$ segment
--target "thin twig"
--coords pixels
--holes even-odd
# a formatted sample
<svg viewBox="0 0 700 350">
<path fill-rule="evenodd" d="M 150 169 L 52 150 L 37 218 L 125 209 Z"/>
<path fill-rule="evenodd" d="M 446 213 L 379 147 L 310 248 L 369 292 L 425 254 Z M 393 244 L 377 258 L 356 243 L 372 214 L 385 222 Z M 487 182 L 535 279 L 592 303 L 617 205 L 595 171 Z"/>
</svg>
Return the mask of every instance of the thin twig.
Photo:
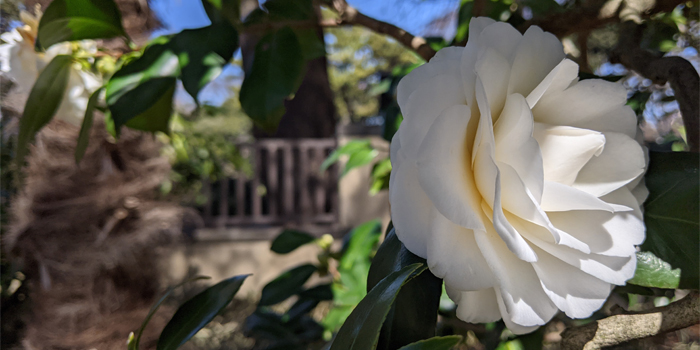
<svg viewBox="0 0 700 350">
<path fill-rule="evenodd" d="M 353 7 L 347 4 L 346 0 L 330 0 L 331 8 L 340 16 L 337 21 L 338 25 L 360 25 L 365 27 L 378 33 L 387 35 L 393 38 L 418 54 L 427 61 L 434 56 L 436 52 L 428 44 L 423 37 L 415 36 L 400 28 L 391 24 L 374 19 L 363 14 Z"/>
<path fill-rule="evenodd" d="M 610 346 L 686 328 L 700 323 L 700 300 L 698 292 L 691 292 L 687 297 L 663 307 L 655 308 L 647 311 L 631 314 L 616 315 L 581 326 L 566 330 L 562 335 L 561 350 L 595 350 Z"/>
<path fill-rule="evenodd" d="M 689 147 L 691 152 L 699 152 L 700 140 L 700 78 L 691 63 L 683 58 L 675 56 L 659 57 L 639 47 L 643 28 L 632 21 L 621 23 L 619 43 L 611 56 L 611 62 L 620 63 L 634 71 L 658 84 L 662 85 L 668 82 L 673 90 L 679 105 L 685 128 Z"/>
</svg>

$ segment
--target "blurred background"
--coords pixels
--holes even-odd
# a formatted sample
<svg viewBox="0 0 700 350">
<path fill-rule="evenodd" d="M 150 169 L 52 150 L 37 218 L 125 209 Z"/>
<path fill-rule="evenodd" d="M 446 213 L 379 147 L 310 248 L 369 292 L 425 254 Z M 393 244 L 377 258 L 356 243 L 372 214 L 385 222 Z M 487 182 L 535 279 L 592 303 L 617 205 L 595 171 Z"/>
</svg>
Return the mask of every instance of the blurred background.
<svg viewBox="0 0 700 350">
<path fill-rule="evenodd" d="M 21 183 L 12 169 L 13 139 L 26 95 L 7 74 L 2 75 L 2 193 L 2 347 L 8 349 L 124 349 L 128 334 L 138 329 L 152 305 L 168 288 L 202 275 L 212 280 L 191 282 L 175 290 L 149 324 L 143 348 L 154 348 L 157 335 L 178 305 L 210 284 L 235 275 L 252 273 L 229 308 L 184 346 L 191 349 L 322 349 L 365 293 L 368 267 L 389 221 L 388 182 L 391 165 L 388 158 L 389 142 L 402 119 L 394 94 L 399 80 L 425 60 L 393 39 L 359 26 L 317 27 L 327 54 L 309 61 L 301 87 L 287 107 L 277 132 L 271 135 L 253 126 L 237 99 L 254 39 L 243 39 L 233 61 L 199 95 L 198 105 L 180 84 L 175 93 L 175 104 L 170 133 L 144 134 L 127 130 L 115 141 L 98 121 L 83 163 L 76 167 L 72 153 L 78 129 L 60 121 L 52 122 L 42 133 Z M 465 44 L 470 17 L 484 15 L 517 25 L 536 18 L 546 18 L 587 3 L 576 0 L 348 0 L 349 4 L 368 16 L 425 37 L 434 49 Z M 618 42 L 618 24 L 612 22 L 562 35 L 566 54 L 581 65 L 581 80 L 597 76 L 624 84 L 641 126 L 640 137 L 654 150 L 686 151 L 685 131 L 673 90 L 629 71 L 610 57 Z M 210 24 L 200 0 L 119 0 L 128 35 L 139 45 L 159 36 Z M 564 327 L 582 323 L 559 316 L 533 336 L 516 338 L 500 324 L 468 325 L 454 317 L 454 304 L 445 296 L 441 304 L 440 333 L 466 335 L 465 349 L 555 349 Z M 682 56 L 699 69 L 700 29 L 697 1 L 679 2 L 653 14 L 645 26 L 642 48 L 658 54 Z M 51 1 L 39 0 L 2 0 L 0 30 L 3 34 L 26 26 Z M 594 318 L 608 314 L 617 306 L 633 311 L 666 304 L 685 292 L 664 290 L 623 299 L 617 293 Z M 654 339 L 651 349 L 700 349 L 697 329 L 687 329 Z M 299 243 L 280 248 L 270 244 L 280 234 Z M 335 17 L 329 9 L 319 8 L 322 18 Z M 253 9 L 260 4 L 255 0 L 241 2 Z M 108 71 L 111 61 L 99 58 Z M 273 292 L 282 295 L 263 302 Z"/>
</svg>

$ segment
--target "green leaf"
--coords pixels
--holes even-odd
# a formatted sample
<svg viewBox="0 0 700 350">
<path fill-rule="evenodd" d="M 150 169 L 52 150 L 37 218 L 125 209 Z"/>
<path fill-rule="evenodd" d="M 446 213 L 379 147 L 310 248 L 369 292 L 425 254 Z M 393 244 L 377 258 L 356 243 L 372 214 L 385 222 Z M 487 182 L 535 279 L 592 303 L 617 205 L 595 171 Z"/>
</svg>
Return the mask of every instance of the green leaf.
<svg viewBox="0 0 700 350">
<path fill-rule="evenodd" d="M 159 338 L 157 346 L 157 350 L 175 350 L 183 344 L 193 336 L 208 323 L 230 303 L 244 281 L 250 275 L 240 275 L 225 280 L 203 291 L 180 306 L 172 318 L 164 328 Z"/>
<path fill-rule="evenodd" d="M 353 154 L 360 151 L 364 149 L 370 149 L 372 148 L 371 144 L 369 140 L 351 140 L 341 147 L 333 151 L 323 162 L 320 167 L 320 172 L 324 172 L 333 164 L 339 160 L 341 156 Z"/>
<path fill-rule="evenodd" d="M 435 330 L 442 289 L 442 280 L 434 276 L 429 270 L 405 284 L 400 292 L 382 327 L 377 348 L 381 350 L 395 349 L 408 344 L 435 336 Z M 398 238 L 393 227 L 391 228 L 373 260 L 369 272 L 367 285 L 368 289 L 374 288 L 384 277 L 407 266 L 417 263 L 426 263 L 425 259 L 419 257 L 408 251 Z"/>
<path fill-rule="evenodd" d="M 232 25 L 237 27 L 240 23 L 240 0 L 202 0 L 202 3 L 208 16 L 212 23 L 220 23 L 224 19 L 228 21 Z"/>
<path fill-rule="evenodd" d="M 256 46 L 255 53 L 251 69 L 247 72 L 241 87 L 239 98 L 243 109 L 250 118 L 262 129 L 268 132 L 274 132 L 282 116 L 285 112 L 284 101 L 297 91 L 303 77 L 304 66 L 304 57 L 301 46 L 294 32 L 288 26 L 269 34 L 262 38 Z"/>
<path fill-rule="evenodd" d="M 297 267 L 285 272 L 269 283 L 263 288 L 261 298 L 257 306 L 267 306 L 277 304 L 300 292 L 305 283 L 317 269 L 316 265 L 306 264 Z"/>
<path fill-rule="evenodd" d="M 348 270 L 360 262 L 369 258 L 371 252 L 378 241 L 381 233 L 381 224 L 379 220 L 373 220 L 362 224 L 353 229 L 349 234 L 349 238 L 347 247 L 345 247 L 343 255 L 339 263 L 339 270 Z"/>
<path fill-rule="evenodd" d="M 681 273 L 680 269 L 672 269 L 670 264 L 662 260 L 650 252 L 637 252 L 637 265 L 634 277 L 627 282 L 629 283 L 646 287 L 652 287 L 670 289 L 674 289 L 678 287 Z"/>
<path fill-rule="evenodd" d="M 238 47 L 239 38 L 236 30 L 229 22 L 219 22 L 203 28 L 184 30 L 173 37 L 168 45 L 178 56 L 181 69 L 181 80 L 186 91 L 197 101 L 199 92 L 203 87 L 220 74 L 224 65 L 230 60 Z"/>
<path fill-rule="evenodd" d="M 303 54 L 305 60 L 310 60 L 326 56 L 325 46 L 323 41 L 322 41 L 316 28 L 295 28 L 294 31 L 296 35 L 302 50 Z"/>
<path fill-rule="evenodd" d="M 647 230 L 647 237 L 641 248 L 654 254 L 659 258 L 667 262 L 675 269 L 681 268 L 679 288 L 688 289 L 697 289 L 700 284 L 700 223 L 700 173 L 698 169 L 700 157 L 697 153 L 679 152 L 650 152 L 650 161 L 645 180 L 650 195 L 644 205 L 644 217 Z"/>
<path fill-rule="evenodd" d="M 291 252 L 301 246 L 315 241 L 315 237 L 305 232 L 293 230 L 288 229 L 283 231 L 282 233 L 275 238 L 271 245 L 271 250 L 278 254 L 286 254 Z"/>
<path fill-rule="evenodd" d="M 181 77 L 185 89 L 197 102 L 197 96 L 200 90 L 220 73 L 223 67 L 232 57 L 238 46 L 238 32 L 226 21 L 201 28 L 183 31 L 171 37 L 161 37 L 157 39 L 146 48 L 141 56 L 126 63 L 112 77 L 107 85 L 106 96 L 117 130 L 133 118 L 141 114 L 157 102 L 159 98 L 169 91 L 176 77 Z"/>
<path fill-rule="evenodd" d="M 64 41 L 74 41 L 88 39 L 105 39 L 120 36 L 127 36 L 121 23 L 121 13 L 113 0 L 54 0 L 49 4 L 41 18 L 38 29 L 37 46 L 45 48 Z"/>
<path fill-rule="evenodd" d="M 104 88 L 103 87 L 93 92 L 88 101 L 84 117 L 78 137 L 77 143 L 75 151 L 75 158 L 76 164 L 79 164 L 84 155 L 86 151 L 88 146 L 90 133 L 93 122 L 94 116 L 94 111 L 100 94 Z"/>
<path fill-rule="evenodd" d="M 405 346 L 400 348 L 399 350 L 447 350 L 452 349 L 458 344 L 462 341 L 463 337 L 458 335 L 450 335 L 452 336 L 435 337 L 428 339 L 419 341 Z"/>
<path fill-rule="evenodd" d="M 169 288 L 167 290 L 161 297 L 150 309 L 140 328 L 139 328 L 135 337 L 130 339 L 129 344 L 129 350 L 138 350 L 141 338 L 146 327 L 155 313 L 162 304 L 173 291 L 177 288 L 191 282 L 198 280 L 208 279 L 211 277 L 201 276 L 197 276 L 186 280 L 179 284 Z"/>
<path fill-rule="evenodd" d="M 295 319 L 313 310 L 318 304 L 321 301 L 333 300 L 334 295 L 330 284 L 322 284 L 303 291 L 298 294 L 299 298 L 292 307 L 288 310 L 287 314 L 290 319 Z"/>
<path fill-rule="evenodd" d="M 258 24 L 267 21 L 271 22 L 315 20 L 315 14 L 312 0 L 268 0 L 259 8 L 251 12 L 245 20 L 246 25 Z"/>
<path fill-rule="evenodd" d="M 169 83 L 165 92 L 145 111 L 128 120 L 125 125 L 133 129 L 150 132 L 154 132 L 159 131 L 167 133 L 169 129 L 169 122 L 173 111 L 172 104 L 175 88 L 175 80 L 172 78 L 165 78 Z M 155 80 L 139 86 L 135 91 L 141 91 L 145 89 L 154 82 L 158 82 L 160 85 L 160 80 Z"/>
<path fill-rule="evenodd" d="M 363 149 L 351 154 L 341 174 L 341 177 L 347 174 L 351 170 L 357 167 L 360 167 L 370 163 L 375 159 L 379 152 L 373 148 L 371 149 Z"/>
<path fill-rule="evenodd" d="M 373 167 L 371 176 L 372 180 L 372 186 L 370 189 L 370 194 L 374 195 L 383 190 L 388 189 L 389 185 L 392 167 L 390 159 L 388 157 L 376 163 Z"/>
<path fill-rule="evenodd" d="M 67 55 L 57 55 L 52 60 L 41 73 L 34 84 L 25 104 L 24 111 L 19 123 L 19 128 L 16 152 L 16 160 L 19 168 L 22 167 L 25 155 L 29 144 L 33 139 L 36 133 L 40 131 L 54 116 L 62 102 L 68 82 L 73 58 Z"/>
<path fill-rule="evenodd" d="M 427 267 L 423 264 L 417 263 L 391 273 L 377 284 L 357 306 L 340 329 L 329 350 L 343 350 L 347 349 L 362 350 L 375 350 L 381 327 L 398 293 L 407 281 L 424 271 Z"/>
</svg>

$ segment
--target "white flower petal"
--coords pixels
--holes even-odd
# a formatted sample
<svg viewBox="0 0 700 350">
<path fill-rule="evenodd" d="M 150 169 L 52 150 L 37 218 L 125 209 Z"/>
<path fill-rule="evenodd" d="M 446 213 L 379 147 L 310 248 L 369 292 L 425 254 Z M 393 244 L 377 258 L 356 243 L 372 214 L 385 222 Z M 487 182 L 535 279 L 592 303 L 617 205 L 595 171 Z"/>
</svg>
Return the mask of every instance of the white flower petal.
<svg viewBox="0 0 700 350">
<path fill-rule="evenodd" d="M 605 136 L 601 133 L 589 130 L 564 126 L 554 126 L 535 122 L 534 136 L 540 147 L 543 161 L 544 173 L 544 180 L 570 185 L 574 183 L 579 172 L 594 156 L 602 153 L 605 143 Z"/>
<path fill-rule="evenodd" d="M 540 260 L 532 264 L 541 282 L 542 287 L 554 304 L 568 316 L 572 318 L 588 318 L 597 310 L 601 308 L 612 290 L 611 285 L 568 264 L 539 249 L 537 251 Z"/>
<path fill-rule="evenodd" d="M 496 297 L 495 289 L 491 288 L 474 291 L 465 291 L 455 290 L 447 286 L 445 287 L 448 294 L 457 305 L 456 314 L 458 318 L 466 322 L 473 323 L 485 323 L 494 322 L 501 319 L 501 315 Z"/>
<path fill-rule="evenodd" d="M 495 150 L 496 161 L 505 163 L 513 167 L 522 181 L 538 203 L 541 201 L 544 178 L 544 170 L 541 152 L 539 145 L 533 136 L 534 124 L 530 109 L 522 95 L 514 94 L 508 96 L 503 111 L 494 126 Z"/>
<path fill-rule="evenodd" d="M 427 241 L 429 238 L 430 226 L 432 222 L 433 206 L 431 202 L 418 184 L 418 176 L 416 164 L 413 161 L 407 160 L 401 163 L 401 167 L 391 174 L 394 181 L 390 192 L 391 214 L 397 235 L 409 251 L 423 258 L 427 258 Z"/>
<path fill-rule="evenodd" d="M 470 117 L 470 109 L 464 105 L 453 105 L 444 111 L 435 121 L 428 131 L 421 145 L 418 160 L 418 176 L 420 185 L 440 213 L 453 222 L 465 228 L 484 230 L 484 225 L 478 212 L 480 205 L 475 186 L 472 171 L 466 155 L 466 139 L 465 135 Z M 406 146 L 402 140 L 402 149 Z"/>
<path fill-rule="evenodd" d="M 604 133 L 606 141 L 604 150 L 600 155 L 591 159 L 579 172 L 573 185 L 574 187 L 597 196 L 602 196 L 624 186 L 636 179 L 639 175 L 643 174 L 646 164 L 642 147 L 633 139 L 626 135 L 617 133 L 609 133 Z"/>
<path fill-rule="evenodd" d="M 621 85 L 598 79 L 591 79 L 574 83 L 565 90 L 558 93 L 545 94 L 533 108 L 533 114 L 536 122 L 557 125 L 563 125 L 599 131 L 610 131 L 624 133 L 633 138 L 636 133 L 636 117 L 631 108 L 625 105 L 627 98 L 626 89 Z"/>
<path fill-rule="evenodd" d="M 561 245 L 551 244 L 531 235 L 527 232 L 521 233 L 531 242 L 538 247 L 557 258 L 593 276 L 611 284 L 624 285 L 626 281 L 634 276 L 636 265 L 636 259 L 634 255 L 625 257 L 608 256 L 597 254 L 587 254 L 571 248 Z"/>
<path fill-rule="evenodd" d="M 543 95 L 561 92 L 571 85 L 572 82 L 577 81 L 579 68 L 576 63 L 568 59 L 563 59 L 545 78 L 542 82 L 527 95 L 527 102 L 530 107 L 534 107 Z"/>
<path fill-rule="evenodd" d="M 475 232 L 476 241 L 492 271 L 498 283 L 496 290 L 500 295 L 504 307 L 501 311 L 504 320 L 508 319 L 517 324 L 525 327 L 542 325 L 551 319 L 558 310 L 545 293 L 531 264 L 521 260 L 511 253 L 505 244 L 493 230 L 484 232 Z"/>
<path fill-rule="evenodd" d="M 489 105 L 489 109 L 493 116 L 498 116 L 503 109 L 506 99 L 506 94 L 508 87 L 508 81 L 510 73 L 510 64 L 507 59 L 494 49 L 489 47 L 480 52 L 480 58 L 477 60 L 475 68 L 476 75 L 483 84 L 485 95 Z"/>
<path fill-rule="evenodd" d="M 570 186 L 550 181 L 545 181 L 544 186 L 544 190 L 542 198 L 541 207 L 545 212 L 557 212 L 577 210 L 603 210 L 611 213 L 617 211 L 627 211 L 632 209 L 622 206 L 612 205 L 604 201 L 593 195 Z"/>
<path fill-rule="evenodd" d="M 446 285 L 459 290 L 477 290 L 494 287 L 494 280 L 492 274 L 481 252 L 478 248 L 475 240 L 473 231 L 462 227 L 453 223 L 436 211 L 431 229 L 431 239 L 427 241 L 428 247 L 427 256 L 429 268 L 434 275 L 445 280 Z"/>
<path fill-rule="evenodd" d="M 400 106 L 405 106 L 411 94 L 417 89 L 424 85 L 423 83 L 439 75 L 445 74 L 454 75 L 455 67 L 459 67 L 460 62 L 464 49 L 457 47 L 449 47 L 439 51 L 429 62 L 416 68 L 409 74 L 401 79 L 397 87 L 397 101 Z"/>
<path fill-rule="evenodd" d="M 527 97 L 548 75 L 565 57 L 562 44 L 553 34 L 544 32 L 538 26 L 530 26 L 523 36 L 519 44 L 513 60 L 513 65 L 508 88 L 508 94 L 517 93 Z"/>
<path fill-rule="evenodd" d="M 398 132 L 402 140 L 404 154 L 408 157 L 413 158 L 417 156 L 418 148 L 430 127 L 445 108 L 456 105 L 464 105 L 466 100 L 463 94 L 458 77 L 453 76 L 439 75 L 422 82 L 421 86 L 410 96 L 403 110 L 404 120 Z"/>
</svg>

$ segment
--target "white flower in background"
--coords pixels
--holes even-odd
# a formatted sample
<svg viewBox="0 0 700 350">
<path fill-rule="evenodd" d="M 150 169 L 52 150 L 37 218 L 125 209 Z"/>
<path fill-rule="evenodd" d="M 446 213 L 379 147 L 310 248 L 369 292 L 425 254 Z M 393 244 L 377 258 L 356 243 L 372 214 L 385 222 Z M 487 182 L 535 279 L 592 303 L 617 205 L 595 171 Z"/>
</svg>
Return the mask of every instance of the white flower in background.
<svg viewBox="0 0 700 350">
<path fill-rule="evenodd" d="M 636 265 L 635 246 L 643 242 L 645 233 L 640 204 L 646 196 L 646 188 L 639 184 L 645 170 L 645 152 L 634 139 L 637 130 L 635 113 L 626 105 L 626 91 L 621 85 L 599 80 L 578 81 L 578 65 L 566 58 L 561 44 L 555 36 L 532 26 L 523 36 L 509 24 L 478 17 L 470 22 L 468 46 L 443 48 L 431 61 L 402 78 L 398 88 L 398 102 L 405 119 L 391 143 L 392 173 L 390 187 L 391 213 L 398 237 L 412 253 L 427 259 L 430 270 L 445 281 L 447 292 L 457 305 L 457 317 L 470 323 L 494 322 L 502 317 L 509 329 L 516 334 L 527 333 L 548 322 L 560 309 L 572 318 L 586 318 L 602 306 L 614 285 L 622 285 L 634 275 Z"/>
<path fill-rule="evenodd" d="M 2 34 L 0 36 L 4 43 L 0 47 L 0 72 L 14 81 L 16 85 L 12 89 L 11 94 L 17 96 L 23 105 L 40 73 L 53 58 L 57 55 L 72 53 L 74 44 L 66 42 L 53 45 L 43 53 L 35 52 L 34 47 L 38 29 L 38 25 L 41 14 L 35 17 L 26 12 L 21 12 L 21 18 L 24 25 Z M 76 64 L 71 70 L 68 83 L 63 100 L 54 118 L 61 119 L 80 127 L 89 97 L 96 90 L 102 85 L 99 77 L 89 72 L 82 70 L 80 64 Z M 94 41 L 84 41 L 77 44 L 78 48 L 87 52 L 96 52 L 96 46 Z"/>
</svg>

